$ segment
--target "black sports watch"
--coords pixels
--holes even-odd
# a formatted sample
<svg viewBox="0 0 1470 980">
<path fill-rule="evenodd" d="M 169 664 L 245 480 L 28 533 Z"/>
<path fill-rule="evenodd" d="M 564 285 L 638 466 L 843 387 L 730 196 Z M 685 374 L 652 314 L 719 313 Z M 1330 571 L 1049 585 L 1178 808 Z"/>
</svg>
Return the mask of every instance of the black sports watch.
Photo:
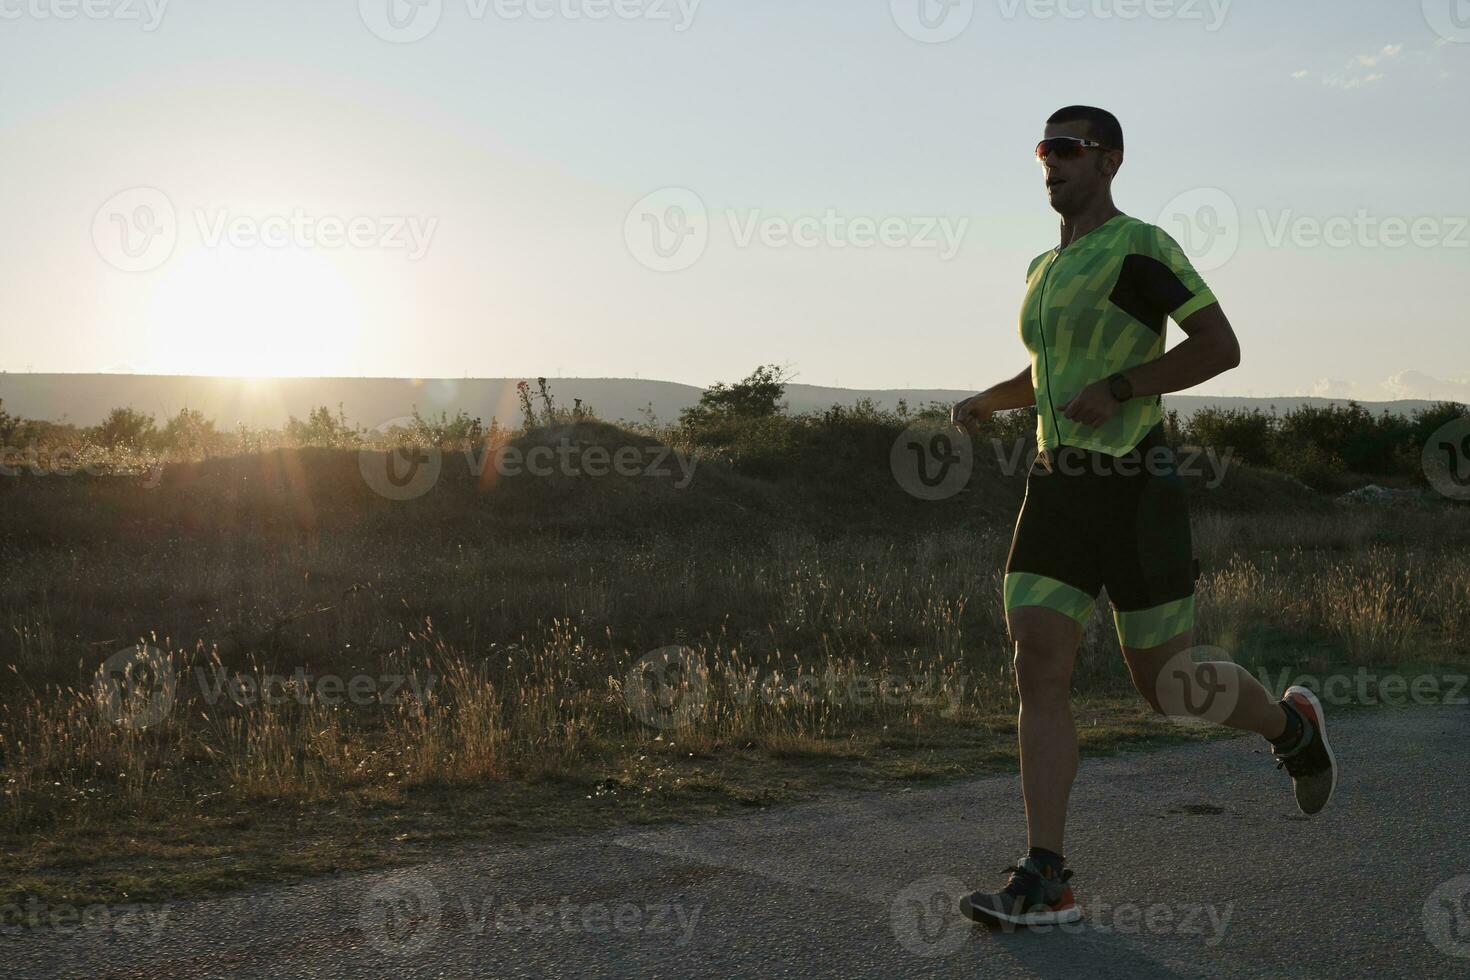
<svg viewBox="0 0 1470 980">
<path fill-rule="evenodd" d="M 1108 389 L 1113 398 L 1119 402 L 1126 402 L 1134 397 L 1133 385 L 1123 373 L 1119 372 L 1108 377 Z"/>
</svg>

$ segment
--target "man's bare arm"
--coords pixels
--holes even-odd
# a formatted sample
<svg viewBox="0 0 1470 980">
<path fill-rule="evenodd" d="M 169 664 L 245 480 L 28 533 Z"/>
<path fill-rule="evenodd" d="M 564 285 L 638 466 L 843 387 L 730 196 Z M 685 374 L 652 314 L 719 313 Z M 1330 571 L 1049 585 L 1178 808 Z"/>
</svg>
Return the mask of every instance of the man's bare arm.
<svg viewBox="0 0 1470 980">
<path fill-rule="evenodd" d="M 979 425 L 997 411 L 1029 407 L 1035 404 L 1035 394 L 1031 378 L 1031 368 L 1028 366 L 1015 376 L 999 383 L 953 406 L 951 412 L 951 420 L 973 432 Z"/>
<path fill-rule="evenodd" d="M 1240 365 L 1240 347 L 1232 327 L 1218 303 L 1214 303 L 1195 312 L 1178 325 L 1187 338 L 1156 359 L 1123 372 L 1133 386 L 1134 397 L 1174 392 L 1191 388 Z"/>
<path fill-rule="evenodd" d="M 1186 339 L 1156 359 L 1122 372 L 1132 385 L 1134 398 L 1189 389 L 1240 364 L 1240 349 L 1233 328 L 1216 302 L 1192 314 L 1179 324 L 1187 335 Z M 1084 388 L 1060 407 L 1062 412 L 1069 419 L 1091 427 L 1103 425 L 1122 408 L 1110 392 L 1108 379 L 1100 379 Z"/>
</svg>

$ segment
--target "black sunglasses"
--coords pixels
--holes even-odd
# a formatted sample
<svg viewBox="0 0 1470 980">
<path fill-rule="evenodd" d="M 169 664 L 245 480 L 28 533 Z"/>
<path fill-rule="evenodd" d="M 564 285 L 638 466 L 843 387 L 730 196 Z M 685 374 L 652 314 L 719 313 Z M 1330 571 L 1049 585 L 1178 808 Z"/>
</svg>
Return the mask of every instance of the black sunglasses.
<svg viewBox="0 0 1470 980">
<path fill-rule="evenodd" d="M 1073 160 L 1081 156 L 1083 150 L 1093 148 L 1106 150 L 1113 149 L 1097 141 L 1073 137 L 1054 137 L 1042 140 L 1036 145 L 1035 153 L 1037 160 L 1044 160 L 1049 153 L 1061 160 Z"/>
</svg>

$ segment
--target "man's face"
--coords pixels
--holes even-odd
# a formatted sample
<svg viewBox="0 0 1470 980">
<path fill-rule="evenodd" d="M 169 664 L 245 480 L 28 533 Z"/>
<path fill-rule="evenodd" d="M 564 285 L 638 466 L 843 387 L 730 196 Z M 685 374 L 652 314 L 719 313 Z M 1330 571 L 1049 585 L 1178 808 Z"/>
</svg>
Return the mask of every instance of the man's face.
<svg viewBox="0 0 1470 980">
<path fill-rule="evenodd" d="M 1095 148 L 1084 149 L 1078 158 L 1069 160 L 1060 159 L 1057 155 L 1048 154 L 1043 162 L 1043 171 L 1049 202 L 1055 211 L 1062 215 L 1078 214 L 1100 195 L 1105 193 L 1122 159 L 1122 152 Z M 1048 124 L 1044 131 L 1044 138 L 1062 137 L 1093 139 L 1087 121 Z"/>
</svg>

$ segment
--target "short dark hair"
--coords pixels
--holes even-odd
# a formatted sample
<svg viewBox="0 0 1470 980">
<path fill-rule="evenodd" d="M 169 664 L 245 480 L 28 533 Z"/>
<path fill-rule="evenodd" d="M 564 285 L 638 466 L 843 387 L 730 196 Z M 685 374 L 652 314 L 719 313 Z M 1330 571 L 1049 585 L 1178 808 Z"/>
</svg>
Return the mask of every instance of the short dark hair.
<svg viewBox="0 0 1470 980">
<path fill-rule="evenodd" d="M 1047 119 L 1047 124 L 1056 124 L 1080 121 L 1087 121 L 1089 136 L 1106 146 L 1120 151 L 1124 149 L 1123 135 L 1121 125 L 1113 114 L 1101 108 L 1081 105 L 1071 105 L 1058 110 Z"/>
</svg>

